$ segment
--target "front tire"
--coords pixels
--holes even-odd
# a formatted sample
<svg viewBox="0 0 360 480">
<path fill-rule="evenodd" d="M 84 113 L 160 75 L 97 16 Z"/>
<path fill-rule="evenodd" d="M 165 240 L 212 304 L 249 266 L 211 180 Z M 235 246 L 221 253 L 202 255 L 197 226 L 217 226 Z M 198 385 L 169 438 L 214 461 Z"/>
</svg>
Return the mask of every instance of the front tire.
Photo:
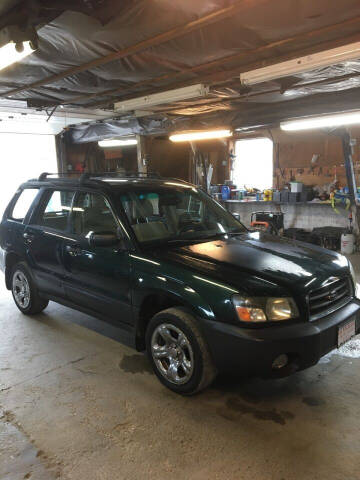
<svg viewBox="0 0 360 480">
<path fill-rule="evenodd" d="M 28 267 L 23 261 L 14 266 L 12 271 L 11 282 L 12 294 L 16 305 L 21 312 L 28 315 L 38 314 L 46 308 L 49 302 L 47 300 L 40 297 L 38 291 Z"/>
<path fill-rule="evenodd" d="M 168 388 L 179 394 L 190 395 L 197 393 L 206 388 L 216 377 L 217 371 L 212 361 L 208 347 L 194 317 L 182 307 L 168 309 L 158 313 L 150 320 L 146 333 L 146 346 L 148 355 L 154 371 L 161 382 Z"/>
</svg>

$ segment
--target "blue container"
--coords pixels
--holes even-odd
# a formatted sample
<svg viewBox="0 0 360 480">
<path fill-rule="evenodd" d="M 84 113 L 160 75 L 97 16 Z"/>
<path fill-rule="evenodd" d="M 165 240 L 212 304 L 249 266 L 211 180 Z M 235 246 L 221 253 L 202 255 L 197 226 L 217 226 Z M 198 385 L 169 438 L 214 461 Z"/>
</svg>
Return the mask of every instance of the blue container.
<svg viewBox="0 0 360 480">
<path fill-rule="evenodd" d="M 230 187 L 225 185 L 224 184 L 221 188 L 222 200 L 229 200 L 230 198 Z"/>
</svg>

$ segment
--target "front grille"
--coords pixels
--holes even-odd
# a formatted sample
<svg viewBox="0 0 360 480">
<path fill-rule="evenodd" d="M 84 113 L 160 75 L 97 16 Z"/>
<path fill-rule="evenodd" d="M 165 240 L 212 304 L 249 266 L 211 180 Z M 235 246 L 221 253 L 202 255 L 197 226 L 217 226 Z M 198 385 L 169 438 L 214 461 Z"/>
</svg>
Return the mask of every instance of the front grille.
<svg viewBox="0 0 360 480">
<path fill-rule="evenodd" d="M 352 289 L 350 277 L 345 278 L 333 278 L 329 279 L 326 285 L 318 289 L 311 291 L 308 298 L 308 302 L 310 319 L 313 320 L 339 308 L 352 297 Z"/>
</svg>

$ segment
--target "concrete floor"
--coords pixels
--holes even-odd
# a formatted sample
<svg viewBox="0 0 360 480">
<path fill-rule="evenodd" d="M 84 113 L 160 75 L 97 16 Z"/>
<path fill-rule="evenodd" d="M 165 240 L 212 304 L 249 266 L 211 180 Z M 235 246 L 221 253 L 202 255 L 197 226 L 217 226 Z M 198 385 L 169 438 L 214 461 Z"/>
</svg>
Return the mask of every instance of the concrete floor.
<svg viewBox="0 0 360 480">
<path fill-rule="evenodd" d="M 35 480 L 61 479 L 68 480 L 209 479 L 274 480 L 310 479 L 347 480 L 360 479 L 360 340 L 356 339 L 340 352 L 327 356 L 318 366 L 278 381 L 220 379 L 207 391 L 195 397 L 185 398 L 176 395 L 164 388 L 150 371 L 146 358 L 116 341 L 121 337 L 116 328 L 52 303 L 43 314 L 31 318 L 21 315 L 16 308 L 0 277 L 0 480 L 30 479 Z M 358 256 L 355 263 L 360 267 Z"/>
</svg>

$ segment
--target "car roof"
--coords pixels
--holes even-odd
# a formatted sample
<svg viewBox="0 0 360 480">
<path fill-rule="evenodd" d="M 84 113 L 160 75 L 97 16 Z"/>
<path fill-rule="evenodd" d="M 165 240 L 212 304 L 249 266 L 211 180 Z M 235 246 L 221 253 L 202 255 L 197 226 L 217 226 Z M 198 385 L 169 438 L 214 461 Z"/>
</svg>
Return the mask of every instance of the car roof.
<svg viewBox="0 0 360 480">
<path fill-rule="evenodd" d="M 193 185 L 181 179 L 173 178 L 166 178 L 153 174 L 143 175 L 145 174 L 131 174 L 127 176 L 108 174 L 89 173 L 83 174 L 78 177 L 70 176 L 72 174 L 55 174 L 43 173 L 36 179 L 31 179 L 20 186 L 24 188 L 34 187 L 38 188 L 45 187 L 57 187 L 62 188 L 66 187 L 77 188 L 89 187 L 100 190 L 105 189 L 110 189 L 129 186 L 155 186 L 170 185 L 186 186 Z M 53 179 L 54 174 L 59 176 Z"/>
</svg>

